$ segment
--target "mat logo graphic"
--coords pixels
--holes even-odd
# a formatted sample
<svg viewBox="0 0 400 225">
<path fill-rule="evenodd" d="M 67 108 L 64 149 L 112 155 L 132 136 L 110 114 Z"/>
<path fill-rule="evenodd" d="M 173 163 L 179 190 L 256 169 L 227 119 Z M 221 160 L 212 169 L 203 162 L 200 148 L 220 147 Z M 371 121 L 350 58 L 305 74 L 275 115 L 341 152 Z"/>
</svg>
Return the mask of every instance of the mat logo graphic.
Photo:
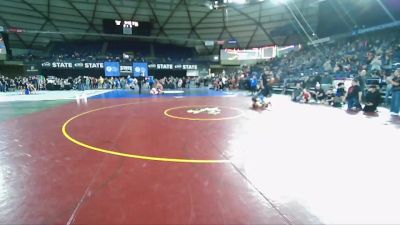
<svg viewBox="0 0 400 225">
<path fill-rule="evenodd" d="M 74 66 L 77 67 L 84 67 L 84 64 L 82 63 L 75 63 Z"/>
<path fill-rule="evenodd" d="M 42 67 L 51 67 L 51 63 L 49 62 L 44 62 L 43 64 L 42 62 Z"/>
<path fill-rule="evenodd" d="M 187 110 L 187 113 L 195 114 L 206 113 L 210 115 L 217 115 L 221 113 L 221 109 L 220 109 L 217 107 L 209 107 L 205 108 L 200 108 Z"/>
</svg>

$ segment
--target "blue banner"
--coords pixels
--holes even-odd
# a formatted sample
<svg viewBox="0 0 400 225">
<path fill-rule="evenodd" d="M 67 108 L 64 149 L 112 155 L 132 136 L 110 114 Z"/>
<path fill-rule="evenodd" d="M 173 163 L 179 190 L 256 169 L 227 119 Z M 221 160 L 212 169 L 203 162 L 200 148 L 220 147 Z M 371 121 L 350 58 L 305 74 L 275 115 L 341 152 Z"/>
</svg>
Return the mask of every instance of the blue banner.
<svg viewBox="0 0 400 225">
<path fill-rule="evenodd" d="M 116 77 L 120 76 L 120 63 L 118 62 L 104 62 L 104 64 L 105 76 L 110 77 Z"/>
<path fill-rule="evenodd" d="M 139 62 L 134 62 L 132 67 L 133 71 L 133 75 L 136 77 L 143 76 L 143 77 L 147 77 L 148 75 L 148 65 L 147 63 Z"/>
</svg>

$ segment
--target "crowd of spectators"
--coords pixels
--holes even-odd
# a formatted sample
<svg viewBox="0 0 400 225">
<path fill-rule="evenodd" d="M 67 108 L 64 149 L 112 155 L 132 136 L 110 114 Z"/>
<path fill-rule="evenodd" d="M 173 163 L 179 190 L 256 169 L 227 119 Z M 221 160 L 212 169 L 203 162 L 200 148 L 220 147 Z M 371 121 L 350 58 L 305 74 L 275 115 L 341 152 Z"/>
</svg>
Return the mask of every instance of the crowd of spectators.
<svg viewBox="0 0 400 225">
<path fill-rule="evenodd" d="M 312 101 L 329 105 L 336 107 L 342 107 L 344 103 L 347 103 L 347 110 L 362 110 L 366 112 L 376 112 L 379 105 L 383 102 L 390 107 L 391 113 L 398 116 L 400 105 L 400 69 L 396 69 L 392 75 L 387 77 L 386 81 L 389 87 L 385 89 L 387 90 L 383 101 L 378 85 L 374 84 L 369 85 L 365 88 L 362 87 L 363 77 L 366 74 L 364 69 L 359 76 L 351 80 L 351 84 L 347 90 L 343 82 L 339 82 L 335 88 L 330 86 L 326 92 L 317 82 L 315 89 L 308 89 L 302 82 L 298 82 L 292 93 L 292 101 L 308 103 Z M 388 96 L 389 91 L 392 95 L 390 102 Z"/>
<path fill-rule="evenodd" d="M 192 63 L 192 55 L 187 53 L 192 51 L 191 48 L 177 46 L 165 44 L 154 44 L 155 51 L 152 56 L 149 45 L 149 43 L 144 43 L 136 42 L 133 44 L 129 42 L 123 42 L 121 43 L 112 41 L 110 42 L 95 42 L 57 43 L 53 43 L 49 54 L 44 55 L 40 55 L 29 52 L 25 54 L 14 56 L 14 59 L 29 62 L 33 62 L 52 61 L 56 62 L 71 61 L 87 62 L 100 61 L 116 61 L 124 63 L 138 62 L 159 63 L 170 63 L 174 62 L 179 63 Z M 174 51 L 170 51 L 173 47 Z M 108 46 L 105 49 L 104 46 Z"/>
<path fill-rule="evenodd" d="M 19 60 L 26 62 L 38 62 L 45 61 L 60 62 L 71 61 L 88 62 L 107 61 L 130 62 L 148 62 L 147 58 L 136 55 L 130 54 L 132 55 L 126 54 L 111 54 L 113 53 L 102 54 L 98 52 L 81 52 L 75 51 L 71 53 L 54 53 L 49 56 L 40 56 L 31 54 L 21 55 L 15 56 L 14 59 Z M 160 59 L 164 62 L 167 62 L 172 59 L 165 58 L 167 59 Z"/>
<path fill-rule="evenodd" d="M 126 79 L 124 78 L 108 78 L 84 76 L 75 77 L 61 78 L 53 76 L 46 77 L 42 76 L 30 76 L 26 77 L 20 76 L 14 78 L 10 78 L 0 75 L 0 92 L 9 92 L 27 89 L 28 86 L 30 91 L 43 90 L 72 90 L 70 89 L 82 90 L 104 88 L 104 89 L 123 88 L 125 87 Z"/>
<path fill-rule="evenodd" d="M 13 78 L 10 78 L 6 76 L 2 75 L 0 75 L 0 92 L 8 92 L 12 91 L 21 90 L 28 88 L 37 90 L 43 87 L 43 84 L 41 80 L 36 76 L 25 77 L 21 76 Z"/>
<path fill-rule="evenodd" d="M 354 77 L 362 70 L 367 70 L 367 77 L 382 77 L 386 75 L 388 71 L 392 71 L 400 62 L 400 35 L 397 30 L 393 31 L 362 36 L 357 36 L 331 43 L 314 47 L 306 47 L 298 51 L 294 51 L 290 53 L 285 57 L 277 58 L 268 63 L 275 73 L 285 78 L 298 77 L 314 76 L 318 74 L 327 74 L 331 76 L 335 79 L 348 78 Z"/>
<path fill-rule="evenodd" d="M 400 67 L 400 33 L 394 30 L 352 37 L 334 42 L 316 46 L 307 46 L 291 52 L 284 56 L 275 58 L 251 67 L 245 67 L 228 71 L 223 71 L 209 76 L 196 78 L 191 81 L 198 87 L 205 86 L 215 90 L 238 89 L 245 89 L 250 90 L 254 93 L 259 85 L 259 80 L 261 73 L 254 72 L 258 69 L 262 71 L 269 70 L 273 75 L 273 83 L 282 87 L 284 93 L 292 87 L 293 91 L 293 100 L 306 102 L 315 101 L 337 106 L 350 99 L 351 90 L 360 88 L 361 100 L 354 102 L 350 100 L 349 108 L 360 109 L 360 102 L 367 103 L 374 92 L 377 97 L 380 92 L 385 92 L 384 103 L 389 105 L 393 87 L 396 81 L 392 82 L 395 69 Z M 6 91 L 16 89 L 22 89 L 29 84 L 37 90 L 48 89 L 55 86 L 59 89 L 68 89 L 127 88 L 133 82 L 139 85 L 140 81 L 132 81 L 133 78 L 112 78 L 80 77 L 63 79 L 54 77 L 49 77 L 42 79 L 35 77 L 26 78 L 20 77 L 11 79 L 3 76 L 0 80 L 0 91 Z M 73 59 L 82 60 L 124 60 L 133 61 L 148 60 L 144 58 L 136 58 L 141 55 L 127 55 L 117 56 L 111 54 L 103 56 L 97 52 L 85 54 L 74 51 L 67 54 L 52 55 L 55 60 Z M 168 77 L 158 80 L 142 82 L 151 88 L 156 85 L 169 89 L 183 88 L 190 85 L 191 79 L 185 78 Z M 352 87 L 345 85 L 344 79 L 354 79 Z M 380 104 L 380 99 L 373 97 L 374 105 Z M 163 62 L 170 62 L 172 58 L 165 58 Z M 343 80 L 343 82 L 335 82 L 338 80 Z"/>
<path fill-rule="evenodd" d="M 31 92 L 39 90 L 81 90 L 108 89 L 133 89 L 146 88 L 150 89 L 158 85 L 162 85 L 163 89 L 174 89 L 189 88 L 191 84 L 193 84 L 196 78 L 184 77 L 176 77 L 172 76 L 155 79 L 152 77 L 130 77 L 132 76 L 124 77 L 99 77 L 83 76 L 63 78 L 52 76 L 45 77 L 41 76 L 34 76 L 9 78 L 2 75 L 0 75 L 0 92 L 8 92 L 24 90 L 28 88 Z"/>
<path fill-rule="evenodd" d="M 367 112 L 371 112 L 376 111 L 378 105 L 382 103 L 390 105 L 392 113 L 398 114 L 398 108 L 399 100 L 397 94 L 396 75 L 400 71 L 395 69 L 400 67 L 400 34 L 395 31 L 380 33 L 366 36 L 356 37 L 322 46 L 312 46 L 304 48 L 298 51 L 294 51 L 283 57 L 274 59 L 261 66 L 269 66 L 274 72 L 284 93 L 288 90 L 290 86 L 295 86 L 292 95 L 292 101 L 297 101 L 309 103 L 310 101 L 340 107 L 346 102 L 349 110 L 363 110 Z M 346 80 L 351 81 L 351 85 L 345 86 Z M 385 95 L 383 100 L 381 96 L 382 92 Z"/>
<path fill-rule="evenodd" d="M 241 89 L 252 90 L 257 89 L 258 84 L 262 73 L 265 69 L 272 71 L 274 78 L 274 84 L 282 87 L 284 94 L 289 88 L 293 88 L 300 82 L 302 87 L 308 89 L 315 89 L 318 83 L 319 88 L 325 92 L 332 92 L 338 87 L 334 85 L 334 80 L 357 79 L 362 90 L 366 91 L 369 85 L 376 85 L 378 91 L 387 91 L 385 101 L 387 103 L 390 92 L 390 85 L 387 80 L 392 76 L 395 69 L 400 67 L 400 34 L 396 31 L 389 31 L 381 33 L 371 34 L 363 36 L 357 36 L 335 42 L 317 46 L 307 46 L 291 52 L 284 56 L 275 58 L 255 65 L 250 68 L 246 67 L 229 73 L 224 71 L 217 74 L 212 77 L 202 78 L 198 78 L 201 80 L 210 80 L 213 89 L 218 90 L 228 88 L 233 89 L 237 88 Z M 258 82 L 253 82 L 255 78 Z M 200 84 L 203 82 L 195 82 Z"/>
<path fill-rule="evenodd" d="M 258 64 L 249 68 L 243 68 L 232 73 L 221 72 L 211 78 L 212 88 L 216 90 L 220 90 L 228 88 L 232 89 L 236 88 L 250 90 L 254 94 L 259 88 L 262 71 L 271 71 L 273 75 L 272 84 L 286 94 L 291 94 L 293 101 L 321 103 L 341 108 L 346 102 L 350 110 L 363 110 L 369 112 L 376 111 L 378 105 L 382 103 L 390 107 L 394 114 L 398 113 L 399 98 L 396 91 L 396 69 L 400 67 L 400 34 L 396 30 L 353 37 L 322 45 L 304 47 L 299 50 L 293 51 L 282 57 L 275 58 L 269 61 Z"/>
</svg>

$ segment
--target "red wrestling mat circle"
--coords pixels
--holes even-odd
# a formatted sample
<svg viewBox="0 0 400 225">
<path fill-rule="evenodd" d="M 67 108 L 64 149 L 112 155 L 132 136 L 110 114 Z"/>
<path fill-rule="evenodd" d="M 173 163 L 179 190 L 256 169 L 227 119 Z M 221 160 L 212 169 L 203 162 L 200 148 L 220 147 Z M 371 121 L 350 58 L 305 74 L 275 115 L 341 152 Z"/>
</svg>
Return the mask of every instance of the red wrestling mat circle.
<svg viewBox="0 0 400 225">
<path fill-rule="evenodd" d="M 192 163 L 221 163 L 230 162 L 222 157 L 221 153 L 216 150 L 216 144 L 210 140 L 217 134 L 223 134 L 229 126 L 219 123 L 215 125 L 215 121 L 221 121 L 233 119 L 242 116 L 242 112 L 238 109 L 232 107 L 218 106 L 181 106 L 166 109 L 165 105 L 159 104 L 150 104 L 146 105 L 129 103 L 127 104 L 117 105 L 100 108 L 92 110 L 76 115 L 65 122 L 62 129 L 64 136 L 72 142 L 87 149 L 109 154 L 132 158 L 157 161 Z M 205 122 L 195 126 L 188 120 L 195 121 L 205 121 Z M 216 130 L 212 133 L 212 137 L 209 131 L 211 129 Z"/>
</svg>

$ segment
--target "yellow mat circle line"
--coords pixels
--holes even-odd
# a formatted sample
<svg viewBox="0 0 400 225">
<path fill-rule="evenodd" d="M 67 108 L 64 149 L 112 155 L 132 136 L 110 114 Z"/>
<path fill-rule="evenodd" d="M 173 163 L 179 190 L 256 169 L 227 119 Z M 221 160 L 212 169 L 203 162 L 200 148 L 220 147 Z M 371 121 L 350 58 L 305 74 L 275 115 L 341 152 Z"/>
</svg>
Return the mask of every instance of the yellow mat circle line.
<svg viewBox="0 0 400 225">
<path fill-rule="evenodd" d="M 213 160 L 191 159 L 173 158 L 155 157 L 142 155 L 123 153 L 111 150 L 101 148 L 84 143 L 72 137 L 67 131 L 67 127 L 69 123 L 78 118 L 87 114 L 102 110 L 119 107 L 129 105 L 138 104 L 136 103 L 125 103 L 127 104 L 122 104 L 111 106 L 104 107 L 91 110 L 81 113 L 72 117 L 65 122 L 62 127 L 62 132 L 65 137 L 72 142 L 82 147 L 92 150 L 104 153 L 125 157 L 145 160 L 166 162 L 185 163 L 206 164 L 219 163 L 229 163 L 229 160 Z"/>
</svg>

